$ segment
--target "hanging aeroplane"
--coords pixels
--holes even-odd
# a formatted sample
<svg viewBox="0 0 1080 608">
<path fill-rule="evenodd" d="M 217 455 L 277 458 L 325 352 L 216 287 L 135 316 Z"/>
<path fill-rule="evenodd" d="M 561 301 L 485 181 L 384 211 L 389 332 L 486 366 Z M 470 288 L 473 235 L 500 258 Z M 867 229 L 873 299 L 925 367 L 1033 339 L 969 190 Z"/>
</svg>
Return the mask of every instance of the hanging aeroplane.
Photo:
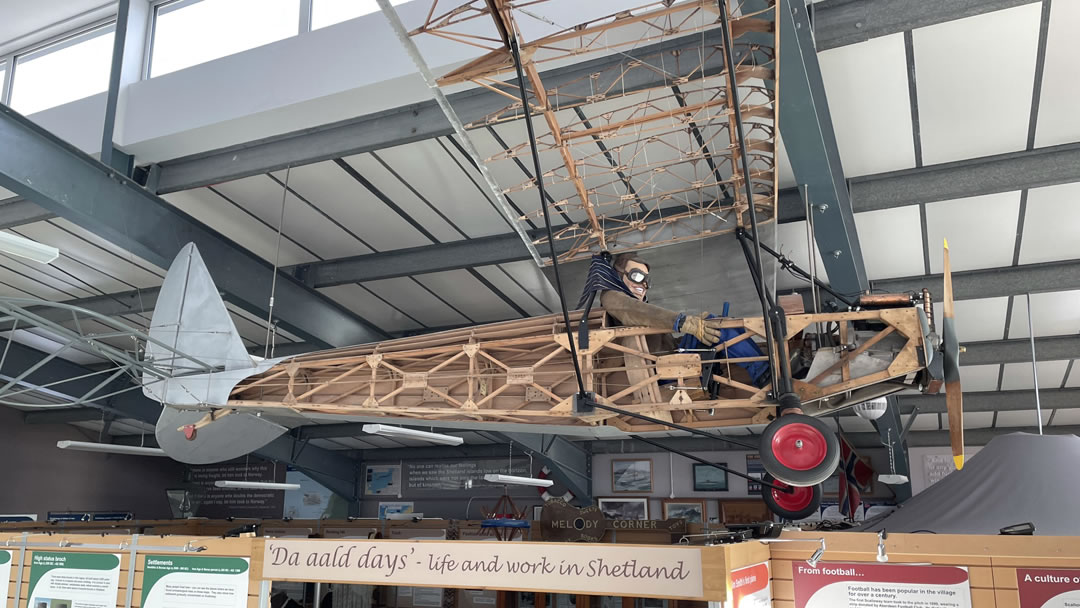
<svg viewBox="0 0 1080 608">
<path fill-rule="evenodd" d="M 776 221 L 777 33 L 774 2 L 761 0 L 762 10 L 744 13 L 721 0 L 654 1 L 610 15 L 592 15 L 603 3 L 578 3 L 583 21 L 566 27 L 543 13 L 550 0 L 470 0 L 450 10 L 433 0 L 420 26 L 400 38 L 434 36 L 483 49 L 483 54 L 428 85 L 456 87 L 468 82 L 500 99 L 462 120 L 442 103 L 443 109 L 505 212 L 504 194 L 537 190 L 540 208 L 507 221 L 544 220 L 547 236 L 523 242 L 540 262 L 537 244 L 549 247 L 546 264 L 733 233 L 742 243 L 762 305 L 762 316 L 724 319 L 728 337 L 714 347 L 650 353 L 646 338 L 668 330 L 614 325 L 599 307 L 286 357 L 262 358 L 249 355 L 194 244 L 178 253 L 160 291 L 148 333 L 92 313 L 75 311 L 137 340 L 138 355 L 34 315 L 27 301 L 0 300 L 0 313 L 44 327 L 112 360 L 137 377 L 145 394 L 164 405 L 156 430 L 157 442 L 173 459 L 189 463 L 220 462 L 253 452 L 296 426 L 323 421 L 389 423 L 429 427 L 551 433 L 588 438 L 637 437 L 650 442 L 674 429 L 719 439 L 716 429 L 765 425 L 759 438 L 723 438 L 759 451 L 765 469 L 764 498 L 775 512 L 790 519 L 813 510 L 821 497 L 821 483 L 835 471 L 839 456 L 838 440 L 820 416 L 904 389 L 932 393 L 946 386 L 950 434 L 958 467 L 963 465 L 962 405 L 948 254 L 946 246 L 943 332 L 936 333 L 929 293 L 836 295 L 847 309 L 828 313 L 785 314 L 765 288 L 761 267 L 758 222 Z M 582 72 L 561 73 L 553 82 L 540 68 L 564 65 L 587 53 L 621 58 Z M 521 184 L 498 189 L 492 175 L 530 155 L 536 172 Z M 702 41 L 693 53 L 652 43 L 680 35 Z M 490 155 L 480 158 L 466 131 L 493 133 Z M 751 382 L 745 366 L 764 363 L 769 367 L 768 382 Z M 732 356 L 732 347 L 751 341 L 762 354 Z M 0 389 L 0 398 L 19 388 L 17 378 Z M 501 141 L 498 128 L 508 137 L 518 130 L 514 146 Z M 527 42 L 522 35 L 521 19 L 536 36 Z M 552 229 L 551 214 L 559 214 L 566 222 Z M 799 271 L 788 259 L 780 260 L 785 269 Z M 526 106 L 534 119 L 521 120 Z"/>
</svg>

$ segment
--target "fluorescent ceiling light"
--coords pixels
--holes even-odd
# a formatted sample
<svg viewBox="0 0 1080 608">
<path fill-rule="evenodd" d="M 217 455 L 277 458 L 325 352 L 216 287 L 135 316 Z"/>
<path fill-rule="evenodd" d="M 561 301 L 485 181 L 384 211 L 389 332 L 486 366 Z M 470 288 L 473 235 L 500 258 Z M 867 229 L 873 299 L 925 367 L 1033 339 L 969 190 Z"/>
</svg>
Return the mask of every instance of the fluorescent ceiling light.
<svg viewBox="0 0 1080 608">
<path fill-rule="evenodd" d="M 215 486 L 221 488 L 244 489 L 286 490 L 297 490 L 301 488 L 300 484 L 294 483 L 285 483 L 263 482 L 232 480 L 219 480 L 215 482 Z"/>
<path fill-rule="evenodd" d="M 878 478 L 880 482 L 890 485 L 897 485 L 907 483 L 909 480 L 907 476 L 896 474 L 879 474 Z"/>
<path fill-rule="evenodd" d="M 548 479 L 531 478 L 498 474 L 486 474 L 484 477 L 485 480 L 490 482 L 514 485 L 521 485 L 541 487 L 549 487 L 553 485 L 553 481 Z"/>
<path fill-rule="evenodd" d="M 134 455 L 155 456 L 163 457 L 167 455 L 165 451 L 159 448 L 108 444 L 66 440 L 57 441 L 57 447 L 61 449 L 107 453 Z"/>
<path fill-rule="evenodd" d="M 0 232 L 0 251 L 45 264 L 52 263 L 59 255 L 59 250 L 55 247 L 42 244 L 10 233 Z"/>
<path fill-rule="evenodd" d="M 461 437 L 421 431 L 409 428 L 378 424 L 365 424 L 361 429 L 366 433 L 384 436 L 407 438 L 445 445 L 460 445 L 465 441 Z"/>
</svg>

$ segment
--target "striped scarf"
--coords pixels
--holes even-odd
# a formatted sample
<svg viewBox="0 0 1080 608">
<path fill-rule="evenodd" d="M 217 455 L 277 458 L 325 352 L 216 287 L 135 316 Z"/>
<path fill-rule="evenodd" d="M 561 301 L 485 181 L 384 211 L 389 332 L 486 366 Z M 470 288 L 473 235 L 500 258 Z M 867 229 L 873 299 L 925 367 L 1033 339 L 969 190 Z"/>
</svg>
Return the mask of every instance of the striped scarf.
<svg viewBox="0 0 1080 608">
<path fill-rule="evenodd" d="M 636 298 L 627 287 L 610 261 L 610 255 L 602 253 L 593 255 L 582 295 L 577 305 L 577 309 L 582 309 L 585 305 L 590 294 L 606 291 L 618 291 L 628 296 Z"/>
</svg>

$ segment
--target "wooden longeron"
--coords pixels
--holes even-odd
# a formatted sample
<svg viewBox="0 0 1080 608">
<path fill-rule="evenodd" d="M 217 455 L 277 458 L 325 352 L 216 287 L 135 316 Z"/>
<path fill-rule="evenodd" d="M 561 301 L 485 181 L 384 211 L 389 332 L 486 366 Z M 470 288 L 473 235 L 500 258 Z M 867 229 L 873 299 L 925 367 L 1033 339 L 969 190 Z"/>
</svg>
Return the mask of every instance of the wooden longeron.
<svg viewBox="0 0 1080 608">
<path fill-rule="evenodd" d="M 562 317 L 550 315 L 297 356 L 237 385 L 227 407 L 263 409 L 287 408 L 301 413 L 441 421 L 516 423 L 585 427 L 605 425 L 629 432 L 664 430 L 658 425 L 600 410 L 586 416 L 574 416 L 571 400 L 578 389 Z M 721 359 L 713 365 L 711 378 L 722 385 L 721 398 L 712 400 L 701 388 L 702 360 L 699 352 L 656 354 L 649 352 L 647 337 L 666 332 L 642 327 L 611 327 L 601 309 L 590 313 L 588 347 L 578 351 L 586 389 L 596 394 L 600 402 L 665 421 L 701 428 L 765 423 L 775 414 L 768 390 L 747 384 L 748 377 L 735 363 L 767 358 Z M 852 392 L 887 382 L 895 388 L 910 384 L 925 364 L 920 353 L 927 349 L 916 306 L 902 308 L 841 313 L 791 315 L 787 322 L 789 340 L 815 324 L 838 325 L 837 361 L 824 370 L 794 384 L 805 405 L 835 401 Z M 888 368 L 860 375 L 851 362 L 872 347 L 890 344 Z M 761 317 L 725 320 L 727 327 L 743 329 L 743 334 L 716 347 L 719 352 L 741 340 L 764 341 L 764 328 Z M 874 331 L 851 331 L 855 322 Z M 571 314 L 575 329 L 583 313 Z"/>
</svg>

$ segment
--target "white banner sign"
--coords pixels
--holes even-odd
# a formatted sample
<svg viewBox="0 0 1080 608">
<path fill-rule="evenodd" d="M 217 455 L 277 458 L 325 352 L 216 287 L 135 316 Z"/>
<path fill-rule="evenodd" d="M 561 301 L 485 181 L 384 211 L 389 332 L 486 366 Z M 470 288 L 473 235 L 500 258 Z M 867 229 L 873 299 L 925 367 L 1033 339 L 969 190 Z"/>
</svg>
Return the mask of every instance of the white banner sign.
<svg viewBox="0 0 1080 608">
<path fill-rule="evenodd" d="M 559 593 L 597 593 L 624 596 L 691 598 L 703 598 L 701 548 L 599 546 L 595 545 L 534 543 L 407 541 L 327 541 L 267 539 L 262 574 L 265 579 L 465 588 L 491 588 L 532 590 Z"/>
</svg>

